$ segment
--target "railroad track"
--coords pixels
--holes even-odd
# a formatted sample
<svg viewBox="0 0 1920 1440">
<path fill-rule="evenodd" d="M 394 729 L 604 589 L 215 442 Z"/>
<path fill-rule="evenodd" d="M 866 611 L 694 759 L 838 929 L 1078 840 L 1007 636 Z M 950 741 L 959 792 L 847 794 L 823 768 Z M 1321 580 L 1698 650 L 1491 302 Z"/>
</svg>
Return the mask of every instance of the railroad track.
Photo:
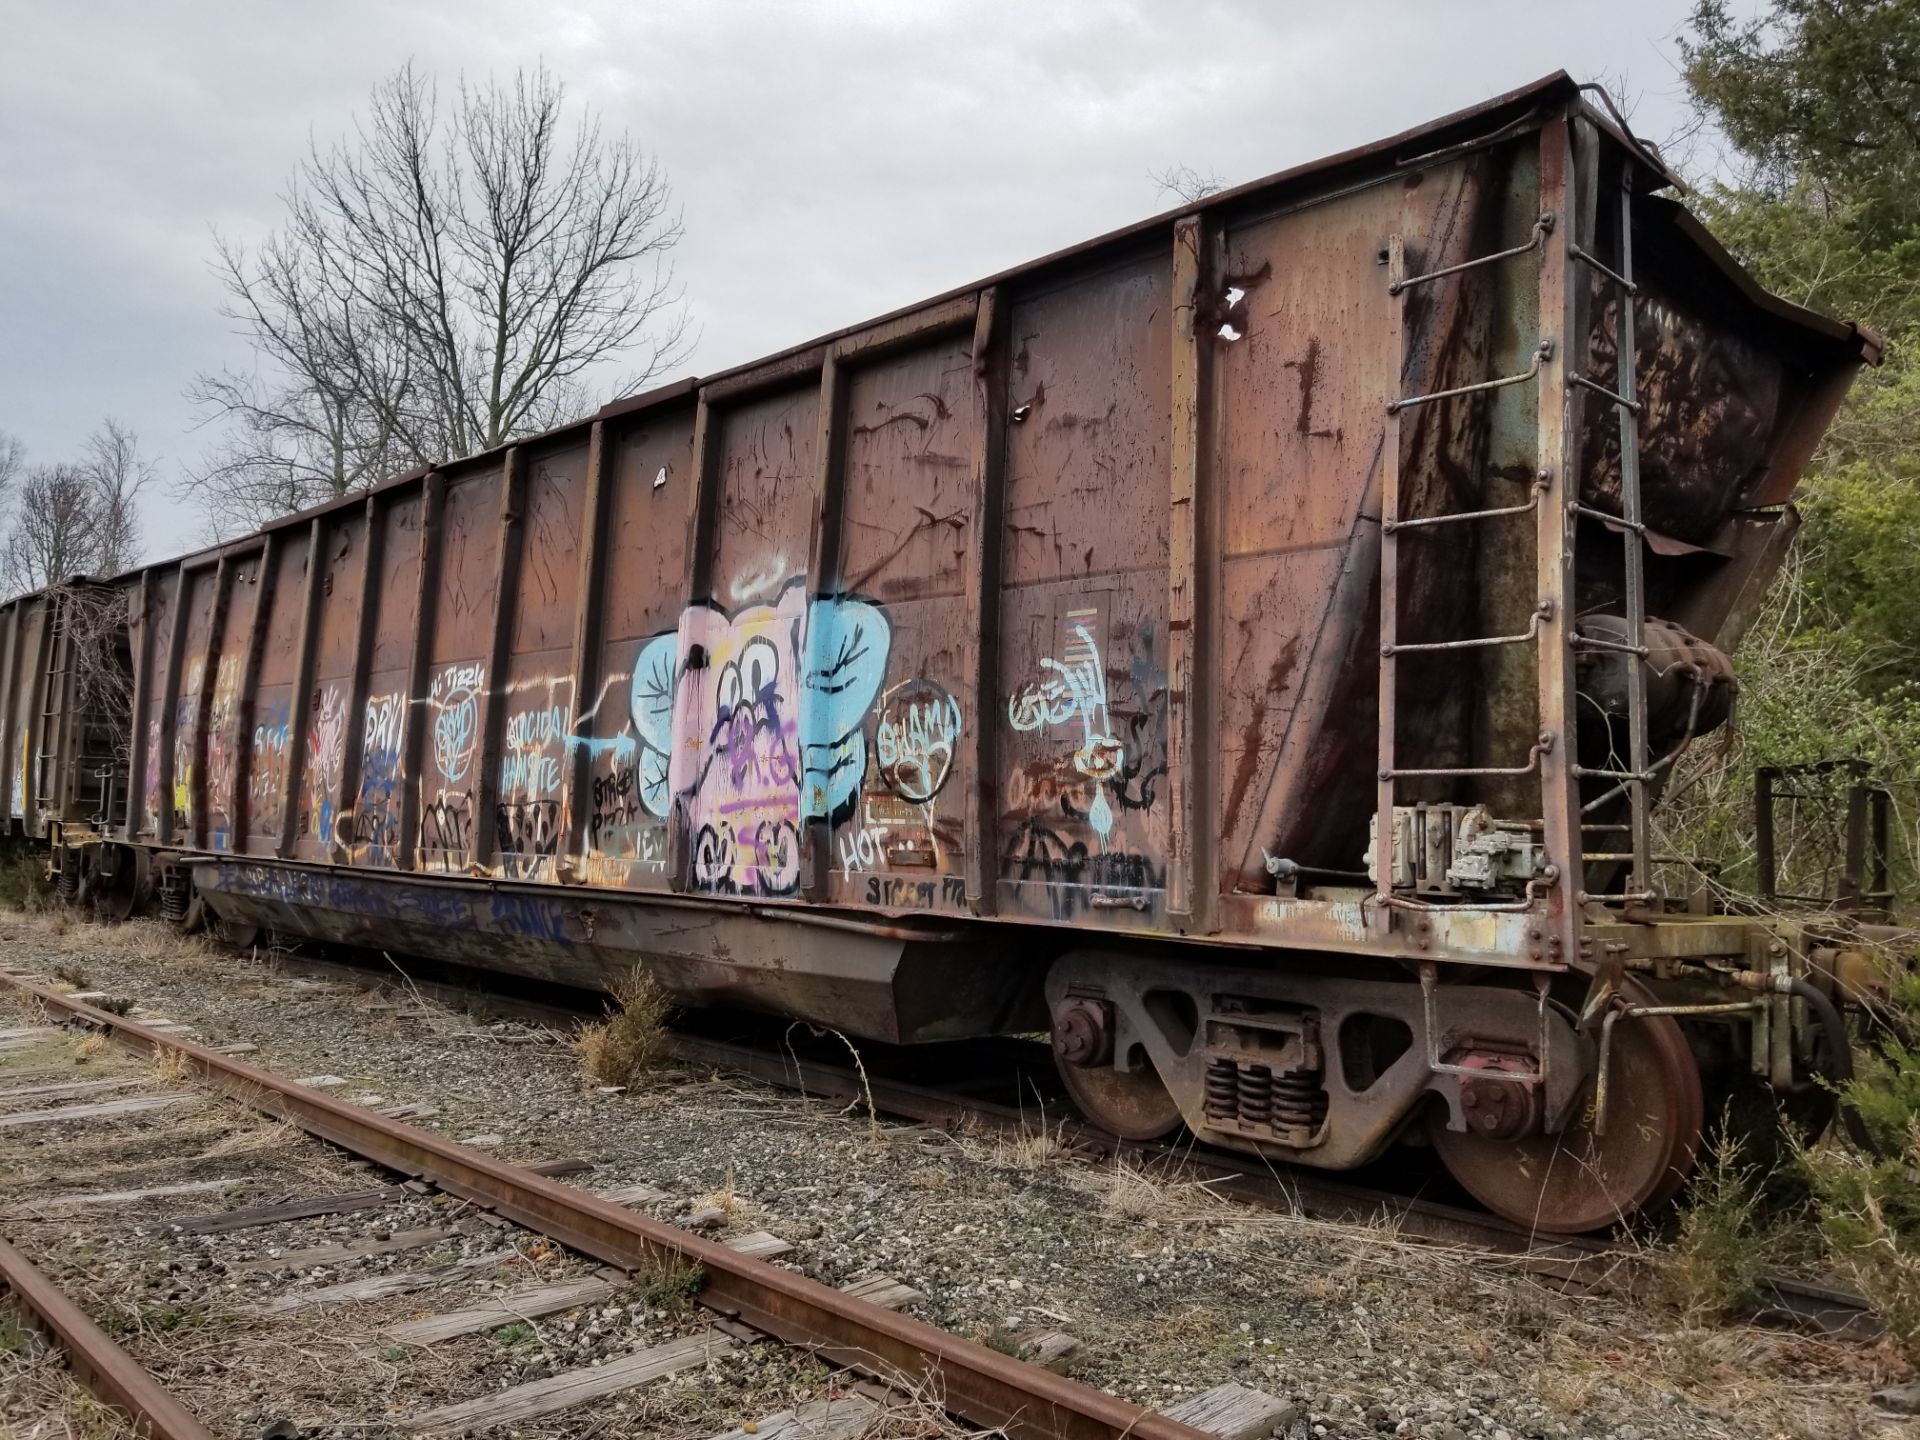
<svg viewBox="0 0 1920 1440">
<path fill-rule="evenodd" d="M 271 1289 L 280 1270 L 456 1240 L 452 1228 L 423 1235 L 382 1224 L 371 1242 L 234 1260 L 223 1272 L 264 1275 L 267 1288 L 237 1305 L 242 1316 L 282 1315 L 416 1290 L 442 1294 L 459 1275 L 479 1277 L 541 1250 L 571 1258 L 568 1274 L 386 1329 L 398 1343 L 426 1344 L 599 1303 L 638 1276 L 695 1275 L 703 1324 L 617 1358 L 385 1420 L 404 1432 L 466 1431 L 531 1421 L 702 1367 L 758 1341 L 781 1341 L 855 1377 L 800 1410 L 771 1414 L 731 1435 L 826 1437 L 856 1433 L 892 1396 L 1022 1440 L 1239 1440 L 1255 1431 L 1272 1398 L 1231 1384 L 1166 1413 L 1148 1411 L 1031 1363 L 936 1329 L 891 1307 L 913 1297 L 906 1286 L 863 1282 L 838 1291 L 751 1253 L 756 1247 L 712 1240 L 634 1209 L 650 1197 L 627 1193 L 598 1194 L 555 1178 L 585 1162 L 519 1166 L 197 1043 L 180 1027 L 143 1024 L 19 974 L 0 972 L 4 985 L 54 1018 L 107 1035 L 123 1049 L 159 1064 L 95 1069 L 83 1080 L 10 1066 L 0 1041 L 0 1128 L 19 1132 L 188 1107 L 215 1095 L 292 1126 L 387 1173 L 388 1183 L 270 1205 L 194 1214 L 195 1201 L 231 1182 L 33 1197 L 10 1207 L 11 1229 L 34 1231 L 36 1222 L 132 1201 L 165 1202 L 152 1230 L 158 1234 L 239 1237 L 298 1219 L 399 1206 L 429 1196 L 462 1211 L 468 1253 L 432 1269 L 325 1287 Z M 213 1433 L 80 1304 L 36 1266 L 25 1234 L 22 1247 L 0 1245 L 0 1279 L 64 1348 L 77 1377 L 157 1440 L 202 1440 Z M 58 1027 L 29 1025 L 4 1039 L 54 1042 Z"/>
<path fill-rule="evenodd" d="M 1503 1254 L 1543 1280 L 1571 1289 L 1643 1289 L 1650 1280 L 1650 1259 L 1643 1249 L 1611 1240 L 1533 1233 L 1486 1212 L 1353 1182 L 1330 1172 L 1266 1164 L 1234 1152 L 1197 1145 L 1189 1138 L 1168 1142 L 1126 1141 L 1076 1118 L 1059 1125 L 1064 1142 L 1089 1157 L 1114 1157 L 1204 1181 L 1211 1192 L 1259 1207 L 1340 1223 L 1387 1223 L 1403 1237 Z M 956 1090 L 906 1081 L 871 1063 L 855 1068 L 802 1053 L 794 1047 L 769 1048 L 676 1029 L 669 1046 L 682 1061 L 741 1073 L 766 1084 L 837 1100 L 871 1105 L 877 1113 L 939 1127 L 977 1125 L 1015 1133 L 1033 1128 L 1032 1112 Z M 1862 1296 L 1776 1273 L 1759 1282 L 1764 1303 L 1754 1320 L 1824 1336 L 1871 1339 L 1882 1329 Z M 503 993 L 496 987 L 486 993 L 488 1009 L 561 1030 L 580 1021 L 580 1010 Z M 303 955 L 288 960 L 311 974 L 366 983 L 369 968 L 342 960 Z M 469 988 L 411 975 L 407 984 L 456 1004 L 472 1000 Z M 461 972 L 484 983 L 489 972 Z"/>
</svg>

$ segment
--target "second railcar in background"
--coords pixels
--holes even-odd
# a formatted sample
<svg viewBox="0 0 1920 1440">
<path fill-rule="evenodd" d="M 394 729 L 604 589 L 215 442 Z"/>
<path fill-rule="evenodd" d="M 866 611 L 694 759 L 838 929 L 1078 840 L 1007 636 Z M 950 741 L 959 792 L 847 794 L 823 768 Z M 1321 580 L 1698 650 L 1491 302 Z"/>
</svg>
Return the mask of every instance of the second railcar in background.
<svg viewBox="0 0 1920 1440">
<path fill-rule="evenodd" d="M 1338 1169 L 1363 1162 L 1416 1125 L 1488 1205 L 1547 1228 L 1589 1229 L 1661 1200 L 1691 1168 L 1710 1087 L 1740 1074 L 1803 1091 L 1834 1041 L 1832 961 L 1850 935 L 1711 913 L 1651 847 L 1649 814 L 1673 760 L 1729 712 L 1732 646 L 1791 536 L 1793 486 L 1872 338 L 1764 295 L 1674 200 L 1658 162 L 1558 76 L 1414 132 L 1256 183 L 740 370 L 655 391 L 500 451 L 432 467 L 183 560 L 13 603 L 3 629 L 11 816 L 59 844 L 63 873 L 114 903 L 210 908 L 223 924 L 405 950 L 593 988 L 638 961 L 685 998 L 773 1009 L 891 1042 L 1050 1028 L 1068 1087 L 1094 1119 L 1131 1136 L 1187 1125 L 1208 1140 Z M 105 594 L 126 621 L 119 636 L 69 643 L 58 607 Z M 126 685 L 79 692 L 62 650 L 108 653 Z"/>
</svg>

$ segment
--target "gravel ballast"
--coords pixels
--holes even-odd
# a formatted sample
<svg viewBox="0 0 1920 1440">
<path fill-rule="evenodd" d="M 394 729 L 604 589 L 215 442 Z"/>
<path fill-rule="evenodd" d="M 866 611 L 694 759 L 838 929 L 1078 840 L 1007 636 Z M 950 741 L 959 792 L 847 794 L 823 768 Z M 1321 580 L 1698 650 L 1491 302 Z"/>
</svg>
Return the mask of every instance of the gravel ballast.
<svg viewBox="0 0 1920 1440">
<path fill-rule="evenodd" d="M 1273 1433 L 1286 1437 L 1544 1437 L 1849 1436 L 1905 1432 L 1870 1409 L 1868 1394 L 1906 1372 L 1882 1347 L 1686 1322 L 1620 1297 L 1560 1295 L 1507 1260 L 1402 1240 L 1387 1226 L 1338 1226 L 1231 1205 L 1182 1178 L 1065 1157 L 1037 1122 L 1028 1136 L 949 1134 L 874 1118 L 727 1075 L 674 1070 L 619 1094 L 584 1082 L 572 1051 L 530 1027 L 478 1018 L 427 1001 L 395 973 L 351 983 L 315 979 L 283 959 L 223 953 L 147 921 L 109 929 L 45 916 L 0 915 L 0 951 L 194 1027 L 205 1043 L 251 1042 L 249 1061 L 294 1077 L 335 1076 L 334 1094 L 365 1104 L 434 1106 L 418 1123 L 454 1138 L 499 1137 L 490 1151 L 514 1162 L 581 1156 L 596 1168 L 568 1180 L 597 1189 L 644 1183 L 669 1195 L 650 1211 L 670 1221 L 704 1210 L 721 1235 L 766 1229 L 795 1247 L 781 1260 L 830 1285 L 891 1274 L 924 1293 L 910 1311 L 953 1332 L 1013 1350 L 1043 1331 L 1066 1331 L 1080 1342 L 1070 1374 L 1158 1409 L 1233 1379 L 1288 1403 Z M 632 1348 L 692 1322 L 630 1300 L 538 1326 L 538 1337 L 475 1336 L 377 1362 L 381 1404 L 438 1374 L 449 1394 L 493 1374 L 501 1385 Z M 187 1298 L 217 1283 L 230 1300 L 337 1282 L 342 1274 L 232 1273 L 235 1262 L 367 1230 L 365 1218 L 347 1217 L 237 1236 L 151 1237 Z M 766 1374 L 736 1376 L 720 1405 L 646 1401 L 595 1411 L 594 1433 L 705 1436 L 780 1408 L 823 1383 L 775 1347 L 750 1347 Z M 364 1336 L 392 1318 L 439 1308 L 412 1295 L 340 1308 L 341 1324 Z M 446 1227 L 453 1201 L 422 1196 L 380 1218 L 391 1229 Z M 587 1262 L 556 1254 L 528 1262 L 543 1280 L 586 1272 Z M 469 1213 L 454 1259 L 500 1239 Z M 355 1263 L 352 1275 L 418 1266 L 415 1251 Z M 0 1131 L 1 1181 L 15 1171 L 18 1145 Z M 342 1187 L 379 1183 L 340 1157 Z M 281 1418 L 264 1402 L 235 1415 L 263 1426 Z M 580 1433 L 558 1416 L 523 1433 Z M 279 1317 L 241 1327 L 271 1335 Z"/>
</svg>

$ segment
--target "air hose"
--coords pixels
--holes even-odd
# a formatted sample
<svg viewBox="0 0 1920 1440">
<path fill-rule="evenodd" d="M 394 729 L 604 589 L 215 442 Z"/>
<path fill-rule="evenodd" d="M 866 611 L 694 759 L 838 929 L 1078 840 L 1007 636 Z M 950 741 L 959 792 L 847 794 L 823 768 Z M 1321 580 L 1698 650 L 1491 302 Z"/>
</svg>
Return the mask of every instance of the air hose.
<svg viewBox="0 0 1920 1440">
<path fill-rule="evenodd" d="M 1845 1100 L 1844 1090 L 1854 1077 L 1850 1038 L 1841 1012 L 1828 995 L 1802 978 L 1792 978 L 1786 985 L 1787 992 L 1805 1001 L 1827 1038 L 1825 1078 L 1836 1093 L 1842 1120 L 1849 1136 L 1860 1149 L 1877 1158 L 1881 1152 L 1855 1108 Z"/>
</svg>

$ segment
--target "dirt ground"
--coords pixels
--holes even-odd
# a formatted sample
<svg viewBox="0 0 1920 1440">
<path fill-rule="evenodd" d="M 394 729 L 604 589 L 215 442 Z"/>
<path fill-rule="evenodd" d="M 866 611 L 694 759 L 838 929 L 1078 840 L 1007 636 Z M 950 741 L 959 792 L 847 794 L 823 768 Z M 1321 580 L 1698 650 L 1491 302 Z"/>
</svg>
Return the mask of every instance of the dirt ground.
<svg viewBox="0 0 1920 1440">
<path fill-rule="evenodd" d="M 413 992 L 397 972 L 351 984 L 311 979 L 286 957 L 228 954 L 149 922 L 105 928 L 50 914 L 0 914 L 0 954 L 191 1025 L 207 1043 L 252 1042 L 250 1061 L 293 1076 L 336 1075 L 348 1100 L 436 1106 L 421 1123 L 519 1161 L 581 1155 L 596 1168 L 571 1180 L 597 1188 L 644 1182 L 668 1193 L 663 1219 L 718 1208 L 724 1233 L 766 1229 L 795 1246 L 782 1260 L 831 1285 L 887 1273 L 924 1292 L 911 1311 L 952 1331 L 1011 1349 L 1047 1329 L 1079 1340 L 1069 1373 L 1145 1405 L 1162 1408 L 1229 1379 L 1264 1389 L 1290 1403 L 1274 1432 L 1290 1440 L 1321 1436 L 1530 1437 L 1854 1437 L 1905 1433 L 1868 1407 L 1869 1392 L 1906 1371 L 1888 1349 L 1704 1322 L 1619 1297 L 1563 1295 L 1498 1258 L 1411 1242 L 1387 1226 L 1345 1227 L 1236 1206 L 1181 1178 L 1068 1157 L 1038 1121 L 1025 1137 L 955 1135 L 889 1122 L 726 1075 L 670 1070 L 617 1095 L 586 1082 L 565 1037 L 446 1009 Z M 590 1316 L 572 1323 L 600 1328 L 578 1342 L 546 1320 L 503 1343 L 497 1335 L 368 1363 L 365 1339 L 386 1313 L 343 1306 L 337 1328 L 355 1336 L 362 1433 L 414 1390 L 451 1390 L 491 1373 L 503 1384 L 656 1340 L 664 1324 L 644 1305 L 639 1319 Z M 234 1272 L 251 1252 L 231 1234 L 123 1257 L 141 1284 L 161 1265 L 169 1304 L 218 1329 L 208 1347 L 271 1343 L 271 1325 L 233 1315 L 236 1298 L 337 1278 Z M 729 1378 L 713 1399 L 596 1410 L 537 1433 L 708 1436 L 830 1382 L 773 1355 Z M 273 1403 L 262 1391 L 209 1399 L 245 1429 L 284 1420 L 340 1424 L 339 1405 Z M 37 1242 L 68 1254 L 130 1224 L 114 1215 L 39 1222 Z M 0 1195 L 46 1181 L 47 1163 L 0 1130 Z M 0 1354 L 0 1397 L 24 1395 L 46 1366 Z M 135 1155 L 103 1153 L 83 1164 L 93 1185 L 118 1189 Z M 232 1113 L 219 1120 L 237 1137 L 259 1132 L 260 1122 Z M 371 1183 L 343 1157 L 318 1146 L 322 1163 Z M 318 1143 L 284 1136 L 278 1166 Z M 246 1247 L 317 1242 L 249 1232 Z M 423 1314 L 419 1296 L 376 1303 Z M 346 1371 L 322 1361 L 315 1372 L 334 1384 Z M 15 1398 L 0 1400 L 0 1416 L 22 1413 Z M 311 1192 L 332 1172 L 302 1173 Z"/>
</svg>

